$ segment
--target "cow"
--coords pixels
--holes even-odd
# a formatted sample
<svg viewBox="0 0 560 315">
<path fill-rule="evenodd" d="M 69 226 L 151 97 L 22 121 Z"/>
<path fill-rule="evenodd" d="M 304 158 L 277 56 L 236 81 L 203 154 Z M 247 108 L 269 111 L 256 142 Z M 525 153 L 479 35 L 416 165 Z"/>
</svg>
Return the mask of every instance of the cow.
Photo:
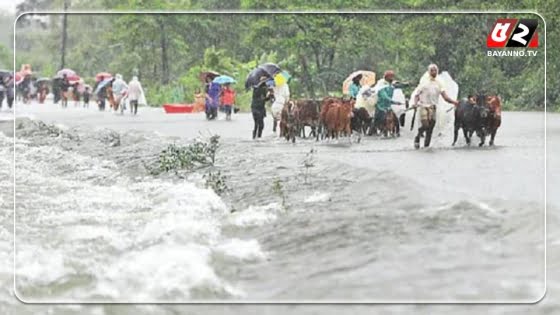
<svg viewBox="0 0 560 315">
<path fill-rule="evenodd" d="M 390 109 L 385 114 L 384 124 L 382 126 L 382 132 L 385 137 L 392 136 L 390 137 L 400 136 L 400 129 L 399 120 L 394 111 Z"/>
<path fill-rule="evenodd" d="M 476 102 L 473 95 L 469 95 L 467 99 L 461 100 L 459 106 L 455 109 L 454 126 L 454 139 L 452 145 L 453 146 L 455 145 L 458 138 L 458 133 L 459 129 L 462 129 L 467 145 L 471 145 L 471 137 L 476 128 L 475 113 L 475 106 Z"/>
<path fill-rule="evenodd" d="M 329 137 L 331 135 L 329 134 L 330 130 L 328 126 L 327 127 L 327 122 L 334 122 L 336 119 L 333 112 L 328 114 L 332 107 L 335 107 L 340 101 L 340 99 L 336 97 L 332 97 L 328 96 L 330 97 L 326 97 L 321 101 L 320 120 L 321 138 Z M 334 128 L 334 124 L 330 127 Z M 329 118 L 326 117 L 329 116 Z"/>
<path fill-rule="evenodd" d="M 321 102 L 316 100 L 305 99 L 303 100 L 295 100 L 294 103 L 297 109 L 296 121 L 297 121 L 298 134 L 304 138 L 306 137 L 305 132 L 305 127 L 308 126 L 311 128 L 311 134 L 318 140 L 319 138 L 320 120 Z"/>
<path fill-rule="evenodd" d="M 351 99 L 348 100 L 342 99 L 341 104 L 338 109 L 339 113 L 337 124 L 337 130 L 338 134 L 343 133 L 347 136 L 351 136 L 352 132 L 351 125 L 351 119 L 353 115 L 353 109 L 355 104 L 355 100 Z"/>
<path fill-rule="evenodd" d="M 365 107 L 361 107 L 359 108 L 355 108 L 351 111 L 353 111 L 353 116 L 351 119 L 351 127 L 353 131 L 360 133 L 367 134 L 373 119 Z"/>
<path fill-rule="evenodd" d="M 350 136 L 352 131 L 351 126 L 352 108 L 353 110 L 354 100 L 347 100 L 335 98 L 329 98 L 322 103 L 321 117 L 322 123 L 324 127 L 324 132 L 327 137 L 336 138 L 343 134 Z"/>
<path fill-rule="evenodd" d="M 461 100 L 459 104 L 455 109 L 454 138 L 452 145 L 455 145 L 458 137 L 458 130 L 463 128 L 463 132 L 467 145 L 471 145 L 472 136 L 474 132 L 480 139 L 479 146 L 483 146 L 487 135 L 488 135 L 488 128 L 490 121 L 490 108 L 487 103 L 485 95 L 480 94 L 476 96 L 469 95 L 468 99 Z"/>
<path fill-rule="evenodd" d="M 492 146 L 494 145 L 494 141 L 497 130 L 501 125 L 501 101 L 500 97 L 496 95 L 497 96 L 489 96 L 486 98 L 486 102 L 489 108 L 489 110 L 488 129 L 491 138 L 488 145 Z"/>
<path fill-rule="evenodd" d="M 298 126 L 296 118 L 298 114 L 298 109 L 294 101 L 291 100 L 285 103 L 280 115 L 280 136 L 285 137 L 287 141 L 292 141 L 292 143 L 295 143 L 295 137 L 297 132 Z"/>
</svg>

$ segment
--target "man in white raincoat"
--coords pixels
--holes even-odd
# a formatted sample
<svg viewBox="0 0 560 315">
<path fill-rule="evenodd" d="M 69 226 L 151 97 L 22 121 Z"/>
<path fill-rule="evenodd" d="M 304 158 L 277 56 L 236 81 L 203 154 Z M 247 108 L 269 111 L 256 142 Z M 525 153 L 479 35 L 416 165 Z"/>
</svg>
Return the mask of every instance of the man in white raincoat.
<svg viewBox="0 0 560 315">
<path fill-rule="evenodd" d="M 414 99 L 414 106 L 419 109 L 420 122 L 418 132 L 414 140 L 414 145 L 417 150 L 420 146 L 420 137 L 423 132 L 426 132 L 425 136 L 424 147 L 428 147 L 430 144 L 432 133 L 436 123 L 436 109 L 441 95 L 446 102 L 453 104 L 457 106 L 459 102 L 450 98 L 446 92 L 444 85 L 437 77 L 439 72 L 437 65 L 431 64 L 428 68 L 429 75 L 427 79 L 422 78 L 418 87 L 418 92 Z"/>
<path fill-rule="evenodd" d="M 286 83 L 279 85 L 275 84 L 272 88 L 274 95 L 274 101 L 272 104 L 271 108 L 273 119 L 273 132 L 276 132 L 277 125 L 281 117 L 281 113 L 285 103 L 289 101 L 290 97 L 290 92 L 287 81 Z"/>
<path fill-rule="evenodd" d="M 128 99 L 130 106 L 131 114 L 132 112 L 135 116 L 137 113 L 138 104 L 146 105 L 146 102 L 143 89 L 141 84 L 138 80 L 137 76 L 133 76 L 132 80 L 128 83 Z"/>
</svg>

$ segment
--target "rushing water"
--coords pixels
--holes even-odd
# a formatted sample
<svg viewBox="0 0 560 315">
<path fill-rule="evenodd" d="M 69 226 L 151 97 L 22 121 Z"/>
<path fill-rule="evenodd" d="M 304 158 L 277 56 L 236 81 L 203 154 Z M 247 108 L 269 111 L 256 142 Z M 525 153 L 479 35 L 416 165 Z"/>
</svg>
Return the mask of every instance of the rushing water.
<svg viewBox="0 0 560 315">
<path fill-rule="evenodd" d="M 261 141 L 248 140 L 251 123 L 249 115 L 234 115 L 234 121 L 205 122 L 201 116 L 168 116 L 146 109 L 137 118 L 72 108 L 65 111 L 50 107 L 22 107 L 18 114 L 33 117 L 16 121 L 16 289 L 20 298 L 29 302 L 175 302 L 229 300 L 237 301 L 474 302 L 526 302 L 539 300 L 544 291 L 544 115 L 540 113 L 504 113 L 503 127 L 499 130 L 495 148 L 451 147 L 449 134 L 436 138 L 432 149 L 415 151 L 408 130 L 398 139 L 363 138 L 360 143 L 343 140 L 326 142 L 300 141 L 293 146 L 268 134 Z M 2 181 L 0 200 L 3 210 L 1 280 L 6 288 L 1 296 L 6 313 L 88 313 L 92 314 L 181 313 L 185 312 L 219 314 L 226 306 L 19 306 L 10 294 L 13 278 L 11 181 Z M 148 169 L 168 143 L 188 144 L 203 130 L 221 134 L 221 145 L 213 171 L 221 170 L 231 191 L 221 196 L 204 186 L 203 169 L 184 177 L 171 174 L 152 176 Z M 309 314 L 338 314 L 347 308 L 321 306 L 237 306 L 229 310 L 242 314 L 267 314 L 297 311 Z M 1 178 L 13 178 L 11 155 L 14 141 L 10 123 L 1 123 Z M 465 309 L 453 306 L 383 306 L 383 313 L 400 314 L 419 312 L 459 313 Z M 526 314 L 527 306 L 494 307 L 483 311 L 472 305 L 465 312 Z M 549 185 L 548 225 L 558 222 L 558 198 L 551 194 Z M 560 244 L 558 234 L 549 230 L 549 269 L 560 261 L 551 251 Z M 549 138 L 558 139 L 558 117 L 549 122 Z M 558 304 L 546 302 L 539 311 L 552 314 Z M 549 291 L 556 292 L 560 281 L 548 280 Z M 368 313 L 367 306 L 353 306 L 350 311 Z M 559 167 L 549 161 L 548 172 Z M 560 147 L 549 145 L 549 155 Z"/>
</svg>

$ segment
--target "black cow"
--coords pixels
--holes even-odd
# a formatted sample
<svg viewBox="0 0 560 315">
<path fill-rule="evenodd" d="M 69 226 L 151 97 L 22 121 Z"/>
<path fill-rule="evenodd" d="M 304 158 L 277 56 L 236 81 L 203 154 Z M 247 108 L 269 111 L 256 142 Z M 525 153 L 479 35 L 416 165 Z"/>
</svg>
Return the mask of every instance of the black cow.
<svg viewBox="0 0 560 315">
<path fill-rule="evenodd" d="M 371 124 L 373 119 L 369 113 L 368 112 L 366 108 L 360 107 L 362 108 L 355 108 L 351 111 L 353 111 L 353 116 L 351 119 L 351 129 L 359 133 L 367 134 L 369 128 Z"/>
<path fill-rule="evenodd" d="M 455 145 L 458 137 L 458 133 L 459 129 L 462 129 L 467 145 L 471 145 L 472 134 L 476 132 L 477 136 L 481 139 L 480 146 L 484 144 L 487 131 L 489 113 L 489 109 L 485 102 L 485 95 L 479 95 L 475 98 L 473 95 L 469 95 L 468 99 L 461 100 L 459 105 L 455 110 L 454 135 L 454 140 L 452 145 Z"/>
</svg>

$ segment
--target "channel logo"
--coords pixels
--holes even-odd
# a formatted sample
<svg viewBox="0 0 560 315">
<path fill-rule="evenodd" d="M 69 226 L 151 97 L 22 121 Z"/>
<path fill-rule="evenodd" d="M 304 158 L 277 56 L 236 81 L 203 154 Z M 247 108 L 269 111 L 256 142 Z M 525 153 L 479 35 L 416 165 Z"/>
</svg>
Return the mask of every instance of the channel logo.
<svg viewBox="0 0 560 315">
<path fill-rule="evenodd" d="M 487 36 L 487 47 L 490 48 L 519 47 L 538 48 L 538 35 L 537 31 L 538 21 L 537 19 L 498 19 Z"/>
</svg>

